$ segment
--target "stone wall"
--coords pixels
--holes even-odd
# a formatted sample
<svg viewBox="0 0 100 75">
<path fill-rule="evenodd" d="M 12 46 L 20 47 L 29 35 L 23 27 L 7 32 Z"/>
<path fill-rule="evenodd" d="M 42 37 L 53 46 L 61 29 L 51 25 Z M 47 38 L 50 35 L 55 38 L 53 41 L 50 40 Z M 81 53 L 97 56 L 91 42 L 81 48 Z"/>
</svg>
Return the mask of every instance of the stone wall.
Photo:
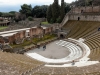
<svg viewBox="0 0 100 75">
<path fill-rule="evenodd" d="M 31 36 L 29 37 L 32 37 L 36 35 L 36 28 L 31 28 L 30 31 L 29 35 Z"/>
<path fill-rule="evenodd" d="M 87 7 L 75 7 L 71 9 L 71 11 L 65 15 L 66 15 L 64 19 L 64 21 L 62 21 L 63 23 L 61 23 L 62 25 L 65 24 L 67 22 L 67 20 L 78 20 L 79 17 L 79 20 L 81 20 L 81 21 L 100 21 L 100 6 L 94 6 L 93 8 L 92 6 L 87 6 Z M 64 22 L 65 21 L 65 22 Z"/>
<path fill-rule="evenodd" d="M 75 15 L 69 15 L 69 20 L 78 20 L 78 16 L 79 17 L 81 21 L 100 21 L 100 15 L 81 15 L 75 14 L 77 15 L 73 14 Z"/>
<path fill-rule="evenodd" d="M 14 35 L 10 36 L 8 38 L 10 44 L 13 44 L 15 40 L 15 39 Z"/>
<path fill-rule="evenodd" d="M 73 8 L 71 13 L 89 13 L 93 12 L 96 13 L 100 12 L 100 6 L 96 6 L 92 7 L 93 6 L 89 6 L 85 7 L 77 7 Z"/>
<path fill-rule="evenodd" d="M 34 38 L 35 37 L 39 38 L 43 37 L 43 35 L 53 32 L 53 26 L 46 27 L 38 26 L 37 27 L 33 27 L 26 30 L 23 29 L 18 31 L 19 30 L 12 32 L 8 32 L 4 34 L 8 34 L 8 36 L 5 36 L 6 39 L 7 37 L 8 43 L 13 44 L 14 43 L 18 44 L 22 43 L 23 39 L 27 38 L 28 37 Z M 13 34 L 11 35 L 11 33 L 15 33 Z M 3 34 L 1 35 L 3 36 Z M 56 28 L 56 27 L 55 26 L 55 28 Z M 26 36 L 26 34 L 27 34 L 27 35 Z M 3 37 L 3 38 L 4 38 L 5 37 Z M 10 34 L 10 35 L 9 35 L 9 34 Z"/>
<path fill-rule="evenodd" d="M 8 36 L 9 43 L 12 44 L 16 41 L 19 40 L 21 40 L 26 37 L 25 35 L 26 31 L 21 31 L 11 36 Z"/>
<path fill-rule="evenodd" d="M 31 37 L 35 37 L 33 36 L 38 37 L 40 37 L 38 38 L 43 37 L 44 33 L 44 29 L 41 27 L 37 27 L 35 28 L 31 28 L 29 31 L 29 36 Z"/>
<path fill-rule="evenodd" d="M 55 32 L 57 28 L 58 29 L 59 29 L 61 24 L 57 23 L 53 24 L 52 25 L 52 31 Z"/>
<path fill-rule="evenodd" d="M 69 19 L 68 14 L 66 14 L 62 22 L 61 22 L 60 26 L 61 28 L 64 24 L 65 26 L 65 24 Z"/>
<path fill-rule="evenodd" d="M 26 37 L 25 35 L 26 31 L 23 31 L 19 32 L 20 37 L 19 35 L 20 39 L 22 39 Z"/>
<path fill-rule="evenodd" d="M 48 34 L 52 32 L 53 31 L 53 27 L 49 27 L 45 29 L 44 30 L 44 34 Z"/>
<path fill-rule="evenodd" d="M 43 36 L 43 28 L 41 27 L 37 27 L 36 30 L 36 36 L 38 36 L 38 38 L 44 37 Z"/>
<path fill-rule="evenodd" d="M 0 37 L 0 44 L 4 44 L 5 41 Z"/>
</svg>

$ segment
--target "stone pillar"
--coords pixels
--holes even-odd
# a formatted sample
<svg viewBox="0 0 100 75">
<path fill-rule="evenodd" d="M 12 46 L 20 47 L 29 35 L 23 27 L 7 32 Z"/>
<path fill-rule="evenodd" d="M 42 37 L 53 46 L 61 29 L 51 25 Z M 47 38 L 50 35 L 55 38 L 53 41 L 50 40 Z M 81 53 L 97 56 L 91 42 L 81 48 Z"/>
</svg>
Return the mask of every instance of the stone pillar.
<svg viewBox="0 0 100 75">
<path fill-rule="evenodd" d="M 86 11 L 86 5 L 85 7 L 85 13 Z"/>
<path fill-rule="evenodd" d="M 94 9 L 93 5 L 92 4 L 92 13 Z"/>
<path fill-rule="evenodd" d="M 99 6 L 99 14 L 100 12 L 100 4 Z"/>
<path fill-rule="evenodd" d="M 7 27 L 7 22 L 6 25 Z"/>
</svg>

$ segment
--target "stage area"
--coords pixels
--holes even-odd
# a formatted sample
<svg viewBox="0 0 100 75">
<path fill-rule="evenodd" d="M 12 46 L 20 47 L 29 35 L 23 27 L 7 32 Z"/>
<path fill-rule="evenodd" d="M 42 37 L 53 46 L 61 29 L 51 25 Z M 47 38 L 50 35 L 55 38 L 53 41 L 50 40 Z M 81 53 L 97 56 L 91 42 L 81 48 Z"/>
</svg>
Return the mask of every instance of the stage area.
<svg viewBox="0 0 100 75">
<path fill-rule="evenodd" d="M 44 57 L 52 59 L 59 59 L 64 58 L 70 54 L 70 50 L 69 52 L 68 48 L 57 45 L 56 46 L 56 42 L 59 42 L 57 41 L 51 43 L 47 45 L 46 44 L 46 49 L 44 51 L 43 47 L 44 46 L 40 47 L 40 49 L 37 48 L 33 50 L 28 51 L 28 53 L 36 53 Z"/>
</svg>

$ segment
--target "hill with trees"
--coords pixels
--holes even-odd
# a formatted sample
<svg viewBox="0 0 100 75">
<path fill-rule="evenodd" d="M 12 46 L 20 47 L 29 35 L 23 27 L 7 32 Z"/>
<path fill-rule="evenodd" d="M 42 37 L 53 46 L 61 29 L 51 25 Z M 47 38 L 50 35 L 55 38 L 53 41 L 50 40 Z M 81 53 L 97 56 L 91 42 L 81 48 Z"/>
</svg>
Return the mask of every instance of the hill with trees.
<svg viewBox="0 0 100 75">
<path fill-rule="evenodd" d="M 54 2 L 48 6 L 49 5 L 43 5 L 41 6 L 37 5 L 33 7 L 32 6 L 31 4 L 25 4 L 21 5 L 21 7 L 19 11 L 19 12 L 14 11 L 6 12 L 7 13 L 3 12 L 0 12 L 0 17 L 16 17 L 14 18 L 15 22 L 17 22 L 21 20 L 25 20 L 27 18 L 30 20 L 32 20 L 33 17 L 38 18 L 47 18 L 47 21 L 50 23 L 60 23 L 63 19 L 66 13 L 70 11 L 70 9 L 71 9 L 69 4 L 64 2 L 64 0 L 61 0 L 61 5 L 59 5 L 58 0 L 54 0 Z"/>
<path fill-rule="evenodd" d="M 76 1 L 71 3 L 71 5 L 80 6 L 94 6 L 92 5 L 96 6 L 100 5 L 100 0 L 76 0 Z"/>
</svg>

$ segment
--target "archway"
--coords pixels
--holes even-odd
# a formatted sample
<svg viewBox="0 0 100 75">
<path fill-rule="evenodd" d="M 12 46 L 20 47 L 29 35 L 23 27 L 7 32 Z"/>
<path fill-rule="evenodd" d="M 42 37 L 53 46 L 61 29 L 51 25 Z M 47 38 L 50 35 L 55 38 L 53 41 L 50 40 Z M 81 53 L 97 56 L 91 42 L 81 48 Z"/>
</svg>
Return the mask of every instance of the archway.
<svg viewBox="0 0 100 75">
<path fill-rule="evenodd" d="M 78 17 L 78 22 L 80 19 L 80 17 Z"/>
<path fill-rule="evenodd" d="M 62 39 L 65 38 L 63 34 L 60 34 L 60 38 Z"/>
</svg>

